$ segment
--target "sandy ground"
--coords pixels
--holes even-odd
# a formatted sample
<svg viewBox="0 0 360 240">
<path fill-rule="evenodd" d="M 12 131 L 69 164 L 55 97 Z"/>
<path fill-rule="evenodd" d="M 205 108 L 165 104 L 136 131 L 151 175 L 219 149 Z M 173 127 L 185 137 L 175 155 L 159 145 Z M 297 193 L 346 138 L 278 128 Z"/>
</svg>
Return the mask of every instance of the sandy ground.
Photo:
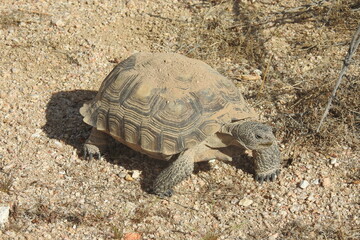
<svg viewBox="0 0 360 240">
<path fill-rule="evenodd" d="M 245 155 L 230 163 L 219 162 L 198 164 L 193 175 L 175 188 L 177 194 L 167 199 L 161 199 L 147 192 L 155 176 L 167 165 L 163 162 L 149 159 L 120 145 L 114 145 L 115 150 L 100 160 L 85 161 L 81 156 L 82 146 L 90 132 L 90 127 L 83 123 L 78 111 L 84 102 L 94 97 L 103 79 L 118 62 L 138 51 L 177 52 L 195 57 L 190 37 L 185 40 L 181 36 L 192 34 L 196 36 L 199 29 L 192 27 L 201 9 L 209 16 L 218 8 L 210 6 L 217 2 L 142 0 L 116 1 L 32 1 L 28 0 L 16 1 L 4 0 L 0 7 L 0 206 L 10 206 L 9 222 L 0 230 L 0 239 L 131 239 L 125 233 L 137 233 L 144 239 L 230 239 L 360 239 L 359 175 L 359 153 L 356 148 L 342 143 L 328 142 L 332 150 L 318 151 L 299 140 L 286 138 L 288 130 L 277 117 L 288 113 L 282 106 L 295 96 L 291 90 L 285 94 L 253 98 L 256 87 L 261 85 L 261 80 L 242 80 L 235 76 L 248 75 L 260 68 L 265 73 L 266 65 L 257 64 L 243 56 L 238 59 L 218 58 L 212 50 L 205 54 L 202 50 L 208 46 L 197 46 L 198 56 L 238 83 L 241 90 L 266 121 L 274 122 L 284 157 L 282 173 L 278 181 L 260 185 L 253 180 L 251 158 Z M 268 78 L 272 88 L 295 88 L 306 82 L 312 84 L 316 81 L 335 81 L 354 29 L 341 35 L 317 21 L 301 22 L 292 21 L 261 30 L 261 37 L 267 39 L 261 51 L 271 57 Z M 254 11 L 261 8 L 276 12 L 286 7 L 295 9 L 312 1 L 235 1 Z M 347 81 L 359 85 L 359 57 L 355 58 L 349 71 Z M 335 42 L 321 54 L 304 51 L 317 44 L 320 39 Z M 229 13 L 236 12 L 235 3 L 230 2 L 225 10 Z M 325 94 L 318 99 L 323 108 L 327 98 Z M 308 41 L 300 41 L 300 35 Z M 299 144 L 304 145 L 295 152 Z M 321 114 L 323 109 L 316 110 Z"/>
</svg>

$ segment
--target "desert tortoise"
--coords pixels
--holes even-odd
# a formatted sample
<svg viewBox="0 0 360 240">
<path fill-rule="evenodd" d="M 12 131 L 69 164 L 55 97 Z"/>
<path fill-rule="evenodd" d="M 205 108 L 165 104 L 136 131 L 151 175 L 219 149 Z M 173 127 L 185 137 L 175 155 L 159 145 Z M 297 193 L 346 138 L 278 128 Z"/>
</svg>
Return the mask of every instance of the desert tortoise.
<svg viewBox="0 0 360 240">
<path fill-rule="evenodd" d="M 280 153 L 272 130 L 269 126 L 256 122 L 257 116 L 254 110 L 249 107 L 233 82 L 223 76 L 204 62 L 173 53 L 137 53 L 118 64 L 104 80 L 95 98 L 91 101 L 84 104 L 80 111 L 85 123 L 93 126 L 91 134 L 84 146 L 84 154 L 90 158 L 101 153 L 107 146 L 109 135 L 116 140 L 137 151 L 154 158 L 172 161 L 170 165 L 160 173 L 154 182 L 153 189 L 154 193 L 161 196 L 171 196 L 173 187 L 192 173 L 194 166 L 194 162 L 205 161 L 213 159 L 228 160 L 247 149 L 253 150 L 256 178 L 259 182 L 277 179 L 280 166 Z"/>
</svg>

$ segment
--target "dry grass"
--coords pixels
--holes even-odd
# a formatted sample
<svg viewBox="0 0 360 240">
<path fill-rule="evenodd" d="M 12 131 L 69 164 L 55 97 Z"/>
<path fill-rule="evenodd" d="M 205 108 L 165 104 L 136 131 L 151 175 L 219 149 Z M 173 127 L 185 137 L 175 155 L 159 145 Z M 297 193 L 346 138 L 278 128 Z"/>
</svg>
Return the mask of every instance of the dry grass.
<svg viewBox="0 0 360 240">
<path fill-rule="evenodd" d="M 112 239 L 122 239 L 124 234 L 123 231 L 123 226 L 112 226 L 113 234 Z"/>
<path fill-rule="evenodd" d="M 338 240 L 353 240 L 357 239 L 360 235 L 360 229 L 348 230 L 341 226 L 337 230 L 333 227 L 326 228 L 322 226 L 320 229 L 316 227 L 303 225 L 302 223 L 298 222 L 292 222 L 285 227 L 282 231 L 282 236 L 286 239 L 308 239 L 325 240 L 329 239 Z"/>
<path fill-rule="evenodd" d="M 11 176 L 10 175 L 7 175 L 0 177 L 0 191 L 5 193 L 10 194 L 11 188 L 13 184 L 13 180 Z"/>
<path fill-rule="evenodd" d="M 239 69 L 227 71 L 225 63 L 230 62 L 238 66 L 251 65 L 245 68 L 258 68 L 263 70 L 272 65 L 271 59 L 272 55 L 267 52 L 264 45 L 268 40 L 263 34 L 262 30 L 287 25 L 308 24 L 316 28 L 321 35 L 320 40 L 318 35 L 296 34 L 292 40 L 292 51 L 301 58 L 310 53 L 321 56 L 330 48 L 338 46 L 348 46 L 353 32 L 356 28 L 360 18 L 359 4 L 355 1 L 346 0 L 332 1 L 319 1 L 293 8 L 284 8 L 279 12 L 268 12 L 263 8 L 258 8 L 250 4 L 245 4 L 240 1 L 217 1 L 213 0 L 194 5 L 189 3 L 187 7 L 197 14 L 188 21 L 181 22 L 168 20 L 168 25 L 173 28 L 178 27 L 180 33 L 175 45 L 169 45 L 167 51 L 177 51 L 192 57 L 202 59 L 214 66 L 219 66 L 221 71 L 230 77 L 237 78 Z M 303 148 L 311 149 L 315 146 L 317 151 L 328 151 L 329 147 L 344 144 L 355 148 L 359 145 L 360 122 L 360 89 L 359 76 L 349 74 L 341 86 L 328 116 L 320 133 L 315 132 L 328 98 L 334 86 L 334 81 L 338 76 L 328 73 L 328 68 L 332 67 L 332 63 L 324 63 L 314 71 L 314 77 L 298 76 L 292 77 L 290 84 L 302 82 L 300 84 L 292 88 L 276 85 L 268 85 L 262 89 L 265 82 L 260 83 L 241 83 L 261 94 L 245 94 L 248 99 L 256 105 L 261 105 L 267 110 L 273 109 L 274 102 L 279 96 L 288 94 L 292 96 L 277 109 L 278 113 L 273 119 L 282 134 L 284 142 L 298 147 L 289 147 L 288 152 L 301 152 Z M 284 75 L 273 68 L 268 74 L 267 78 L 278 79 L 283 79 Z M 327 39 L 326 31 L 335 31 L 339 33 L 336 39 Z"/>
<path fill-rule="evenodd" d="M 204 240 L 215 240 L 219 239 L 220 235 L 212 232 L 208 233 L 201 239 Z"/>
</svg>

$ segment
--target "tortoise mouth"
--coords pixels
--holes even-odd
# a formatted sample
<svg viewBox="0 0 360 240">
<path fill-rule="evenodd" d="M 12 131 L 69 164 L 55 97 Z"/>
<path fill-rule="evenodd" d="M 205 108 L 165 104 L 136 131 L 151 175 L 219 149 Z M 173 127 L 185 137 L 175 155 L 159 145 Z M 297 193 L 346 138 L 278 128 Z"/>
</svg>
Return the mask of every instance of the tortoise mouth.
<svg viewBox="0 0 360 240">
<path fill-rule="evenodd" d="M 272 142 L 268 142 L 266 143 L 261 143 L 260 146 L 268 147 L 272 145 L 274 143 Z"/>
</svg>

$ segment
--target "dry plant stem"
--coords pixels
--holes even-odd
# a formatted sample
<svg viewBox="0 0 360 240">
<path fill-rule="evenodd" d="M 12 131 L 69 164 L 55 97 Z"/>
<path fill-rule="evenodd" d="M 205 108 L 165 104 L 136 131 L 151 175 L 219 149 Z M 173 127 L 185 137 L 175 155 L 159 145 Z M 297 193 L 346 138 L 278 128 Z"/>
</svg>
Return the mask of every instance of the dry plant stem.
<svg viewBox="0 0 360 240">
<path fill-rule="evenodd" d="M 267 65 L 262 79 L 262 83 L 259 90 L 258 95 L 258 97 L 261 93 L 262 94 L 263 89 L 265 85 L 266 80 L 268 71 L 269 69 L 269 67 L 272 61 L 273 55 L 273 53 L 270 57 L 269 61 Z"/>
<path fill-rule="evenodd" d="M 336 92 L 338 88 L 341 83 L 343 76 L 345 73 L 347 69 L 350 64 L 352 57 L 360 43 L 360 25 L 359 25 L 356 32 L 355 33 L 350 44 L 350 47 L 346 56 L 344 60 L 344 62 L 334 89 L 328 101 L 328 103 L 325 110 L 316 132 L 319 132 L 320 129 L 322 124 L 328 113 L 331 106 L 332 100 L 335 98 Z"/>
</svg>

